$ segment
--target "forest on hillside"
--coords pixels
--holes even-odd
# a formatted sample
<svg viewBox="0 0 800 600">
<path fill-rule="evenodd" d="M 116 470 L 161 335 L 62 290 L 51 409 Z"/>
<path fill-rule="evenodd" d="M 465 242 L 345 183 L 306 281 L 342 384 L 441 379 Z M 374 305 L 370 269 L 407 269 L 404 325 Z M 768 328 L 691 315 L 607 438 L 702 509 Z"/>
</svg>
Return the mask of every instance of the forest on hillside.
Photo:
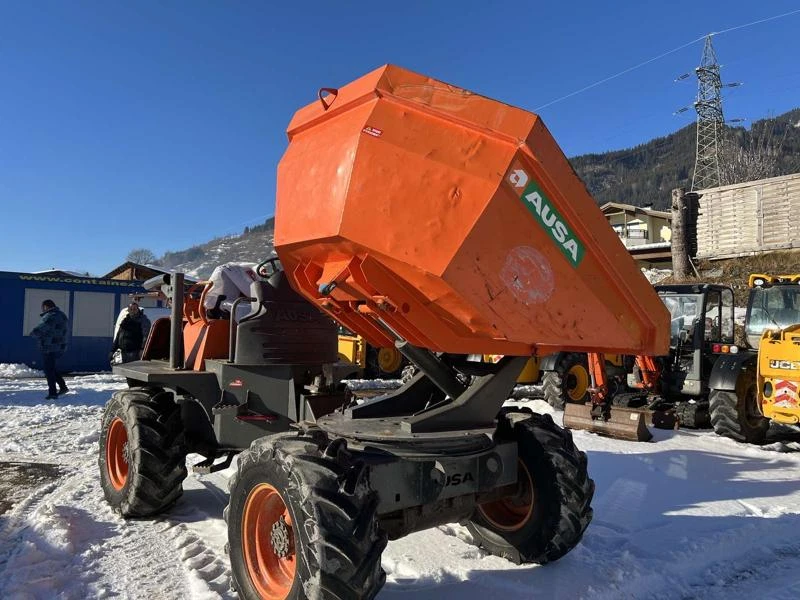
<svg viewBox="0 0 800 600">
<path fill-rule="evenodd" d="M 680 186 L 690 190 L 695 158 L 696 124 L 692 124 L 674 133 L 628 149 L 597 154 L 588 154 L 570 158 L 571 163 L 599 204 L 611 201 L 665 210 L 669 207 L 672 189 Z M 800 172 L 800 109 L 795 109 L 779 116 L 754 122 L 750 128 L 738 127 L 726 127 L 721 170 L 739 172 L 735 167 L 744 152 L 768 156 L 772 172 L 769 176 Z M 722 183 L 739 182 L 731 180 Z"/>
<path fill-rule="evenodd" d="M 674 133 L 625 150 L 577 156 L 569 160 L 599 204 L 610 201 L 669 210 L 672 189 L 680 186 L 690 190 L 695 158 L 696 126 L 692 124 Z M 721 167 L 727 177 L 746 177 L 742 180 L 800 172 L 800 109 L 796 109 L 776 117 L 757 121 L 749 127 L 726 128 L 724 139 Z M 219 238 L 182 250 L 170 251 L 151 262 L 166 268 L 192 269 L 207 263 L 220 264 L 229 260 L 238 260 L 249 252 L 250 247 L 259 249 L 250 260 L 260 260 L 264 252 L 272 249 L 271 238 L 274 227 L 274 216 L 257 225 L 246 227 L 234 244 L 229 237 Z M 766 169 L 767 174 L 746 178 L 747 170 L 760 173 Z"/>
</svg>

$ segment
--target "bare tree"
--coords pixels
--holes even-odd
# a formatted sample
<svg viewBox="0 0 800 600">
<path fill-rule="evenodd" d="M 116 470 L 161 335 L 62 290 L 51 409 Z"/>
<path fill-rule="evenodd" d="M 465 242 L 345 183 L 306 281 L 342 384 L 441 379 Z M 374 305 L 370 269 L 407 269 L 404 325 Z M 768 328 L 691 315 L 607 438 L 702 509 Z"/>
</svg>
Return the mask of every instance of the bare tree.
<svg viewBox="0 0 800 600">
<path fill-rule="evenodd" d="M 748 133 L 742 130 L 729 130 L 722 143 L 720 155 L 720 173 L 722 185 L 727 185 L 757 180 L 780 175 L 780 159 L 782 148 L 788 132 L 788 127 L 781 136 L 776 133 L 776 119 L 770 119 L 760 127 Z"/>
<path fill-rule="evenodd" d="M 138 248 L 133 250 L 127 255 L 126 260 L 132 262 L 139 264 L 156 264 L 156 257 L 150 249 Z"/>
<path fill-rule="evenodd" d="M 685 189 L 681 188 L 672 189 L 671 219 L 672 217 L 671 249 L 673 268 L 673 275 L 677 281 L 685 281 L 690 275 L 690 262 L 687 244 L 687 234 L 686 227 L 688 214 Z"/>
</svg>

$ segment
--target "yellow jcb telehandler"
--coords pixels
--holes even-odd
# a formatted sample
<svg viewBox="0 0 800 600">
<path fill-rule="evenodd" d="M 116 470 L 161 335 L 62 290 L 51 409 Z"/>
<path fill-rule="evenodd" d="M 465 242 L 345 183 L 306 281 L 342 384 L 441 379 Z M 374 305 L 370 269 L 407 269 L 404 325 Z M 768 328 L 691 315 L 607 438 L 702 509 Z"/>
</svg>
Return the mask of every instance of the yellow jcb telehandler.
<svg viewBox="0 0 800 600">
<path fill-rule="evenodd" d="M 750 290 L 745 323 L 747 350 L 725 356 L 716 364 L 711 376 L 710 412 L 712 424 L 717 434 L 739 441 L 759 444 L 765 442 L 771 419 L 778 423 L 793 425 L 800 423 L 800 397 L 797 392 L 800 387 L 800 274 L 784 275 L 751 274 L 748 282 Z"/>
</svg>

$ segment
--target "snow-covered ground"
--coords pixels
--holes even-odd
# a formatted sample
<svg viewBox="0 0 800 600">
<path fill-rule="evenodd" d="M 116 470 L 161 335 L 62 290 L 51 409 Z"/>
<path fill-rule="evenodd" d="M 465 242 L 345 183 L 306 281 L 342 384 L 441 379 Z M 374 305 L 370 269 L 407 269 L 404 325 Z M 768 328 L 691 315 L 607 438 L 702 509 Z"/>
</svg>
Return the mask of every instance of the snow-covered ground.
<svg viewBox="0 0 800 600">
<path fill-rule="evenodd" d="M 517 566 L 471 547 L 466 529 L 455 525 L 424 531 L 389 544 L 382 561 L 388 580 L 379 597 L 438 600 L 559 598 L 614 599 L 800 599 L 800 443 L 785 439 L 760 448 L 739 444 L 708 432 L 655 431 L 656 443 L 640 444 L 606 439 L 583 432 L 575 432 L 577 445 L 588 452 L 590 473 L 596 482 L 595 517 L 580 545 L 562 560 L 548 566 Z M 0 379 L 0 464 L 31 461 L 59 466 L 62 477 L 30 488 L 0 519 L 0 599 L 89 598 L 208 599 L 236 597 L 229 590 L 230 567 L 224 548 L 227 534 L 221 513 L 227 501 L 227 472 L 188 476 L 183 497 L 170 513 L 156 520 L 123 521 L 106 507 L 98 481 L 96 458 L 100 412 L 109 394 L 124 384 L 109 374 L 70 378 L 71 393 L 55 401 L 45 401 L 46 387 L 43 379 L 25 378 Z M 542 412 L 553 412 L 542 401 L 521 402 Z"/>
</svg>

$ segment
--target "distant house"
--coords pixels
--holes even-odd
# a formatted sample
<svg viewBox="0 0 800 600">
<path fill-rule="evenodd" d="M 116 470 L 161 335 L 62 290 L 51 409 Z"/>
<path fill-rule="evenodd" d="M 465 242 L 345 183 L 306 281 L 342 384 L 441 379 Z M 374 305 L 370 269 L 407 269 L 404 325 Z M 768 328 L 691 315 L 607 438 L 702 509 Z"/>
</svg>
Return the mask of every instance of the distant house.
<svg viewBox="0 0 800 600">
<path fill-rule="evenodd" d="M 144 265 L 130 261 L 126 261 L 112 270 L 103 277 L 109 279 L 143 283 L 149 279 L 161 275 L 166 274 L 171 272 L 154 265 Z M 134 300 L 143 308 L 158 308 L 166 306 L 165 298 L 157 291 L 152 292 L 132 294 L 129 300 Z M 187 285 L 191 284 L 195 282 L 194 278 L 186 277 L 185 281 Z"/>
<path fill-rule="evenodd" d="M 637 246 L 642 244 L 669 243 L 671 236 L 671 213 L 620 203 L 608 202 L 601 206 L 602 211 L 615 231 L 627 247 Z"/>
<path fill-rule="evenodd" d="M 106 279 L 113 279 L 131 281 L 145 281 L 151 278 L 168 272 L 157 266 L 140 264 L 130 261 L 126 261 L 102 277 Z"/>
<path fill-rule="evenodd" d="M 643 266 L 651 266 L 668 267 L 671 262 L 671 213 L 622 203 L 609 202 L 602 205 L 601 209 L 611 226 L 636 260 Z"/>
</svg>

